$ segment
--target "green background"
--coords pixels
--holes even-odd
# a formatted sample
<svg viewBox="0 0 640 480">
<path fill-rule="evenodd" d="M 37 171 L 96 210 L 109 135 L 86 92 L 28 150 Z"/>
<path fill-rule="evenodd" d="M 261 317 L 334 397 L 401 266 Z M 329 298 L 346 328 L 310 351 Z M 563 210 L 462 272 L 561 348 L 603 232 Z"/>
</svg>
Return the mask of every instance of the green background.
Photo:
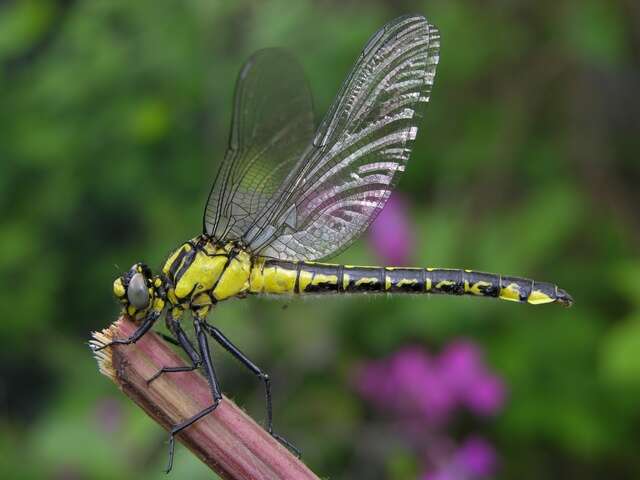
<svg viewBox="0 0 640 480">
<path fill-rule="evenodd" d="M 485 349 L 490 366 L 503 377 L 510 394 L 504 413 L 473 428 L 490 438 L 502 458 L 501 478 L 638 478 L 640 474 L 640 267 L 639 162 L 640 6 L 633 0 L 480 1 L 448 0 L 413 2 L 268 1 L 55 1 L 0 2 L 0 470 L 5 478 L 103 479 L 164 478 L 166 434 L 98 373 L 86 343 L 90 331 L 107 326 L 118 314 L 110 282 L 137 260 L 156 268 L 178 243 L 199 233 L 204 202 L 227 140 L 233 86 L 239 66 L 252 51 L 268 46 L 286 46 L 299 58 L 308 75 L 320 119 L 367 38 L 386 21 L 407 12 L 424 13 L 442 32 L 441 58 L 431 102 L 400 190 L 409 198 L 416 239 L 414 264 L 473 268 L 554 281 L 572 293 L 577 304 L 569 310 L 554 306 L 533 307 L 494 301 L 447 298 L 362 298 L 280 301 L 253 299 L 222 304 L 211 320 L 272 375 L 276 428 L 303 449 L 305 461 L 320 475 L 332 478 L 414 478 L 417 460 L 398 442 L 373 435 L 383 420 L 354 393 L 349 376 L 358 362 L 387 355 L 407 343 L 420 343 L 435 351 L 458 336 L 472 338 Z M 217 355 L 223 388 L 260 421 L 264 416 L 261 386 L 225 355 Z M 173 478 L 212 478 L 211 472 L 179 446 Z M 344 262 L 369 264 L 381 261 L 363 240 L 338 257 Z"/>
</svg>

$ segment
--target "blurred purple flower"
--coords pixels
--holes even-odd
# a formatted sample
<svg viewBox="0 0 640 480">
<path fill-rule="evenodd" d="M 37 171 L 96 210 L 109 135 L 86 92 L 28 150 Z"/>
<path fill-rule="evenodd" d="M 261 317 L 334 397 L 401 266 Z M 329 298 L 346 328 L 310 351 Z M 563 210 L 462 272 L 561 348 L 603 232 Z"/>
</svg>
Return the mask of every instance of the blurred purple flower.
<svg viewBox="0 0 640 480">
<path fill-rule="evenodd" d="M 481 478 L 491 476 L 495 474 L 498 466 L 498 457 L 496 452 L 492 445 L 485 439 L 477 436 L 472 436 L 465 440 L 454 456 L 454 462 L 458 464 L 472 476 Z"/>
<path fill-rule="evenodd" d="M 464 394 L 468 386 L 478 374 L 482 367 L 482 355 L 478 346 L 472 342 L 467 340 L 455 340 L 448 344 L 441 353 L 438 360 L 440 370 L 445 377 L 450 388 L 454 390 L 458 394 Z"/>
<path fill-rule="evenodd" d="M 394 192 L 387 201 L 386 205 L 372 224 L 369 230 L 369 239 L 371 246 L 384 263 L 396 265 L 406 265 L 411 257 L 413 249 L 413 234 L 410 220 L 408 216 L 408 205 L 406 199 L 396 192 Z"/>
<path fill-rule="evenodd" d="M 107 397 L 98 401 L 94 411 L 96 422 L 103 432 L 108 433 L 115 433 L 121 428 L 123 417 L 122 406 L 115 398 Z"/>
<path fill-rule="evenodd" d="M 505 398 L 505 389 L 502 381 L 488 370 L 479 347 L 467 340 L 457 340 L 448 345 L 438 357 L 433 358 L 422 348 L 415 346 L 404 347 L 386 359 L 371 362 L 361 367 L 357 373 L 354 383 L 360 394 L 376 407 L 391 412 L 395 417 L 406 418 L 433 426 L 445 423 L 456 408 L 465 407 L 477 415 L 486 416 L 495 414 L 502 408 Z"/>
<path fill-rule="evenodd" d="M 426 473 L 422 476 L 421 480 L 476 480 L 485 479 L 491 477 L 496 473 L 498 465 L 498 457 L 496 451 L 490 443 L 481 437 L 474 436 L 467 439 L 453 454 L 448 461 L 447 461 L 435 471 Z"/>
<path fill-rule="evenodd" d="M 376 362 L 372 362 L 361 368 L 356 377 L 356 387 L 361 394 L 377 407 L 388 411 L 395 416 L 415 422 L 430 424 L 441 424 L 445 422 L 456 404 L 456 400 L 451 395 L 442 377 L 437 370 L 432 360 L 424 350 L 418 347 L 405 347 L 387 359 Z"/>
<path fill-rule="evenodd" d="M 460 480 L 460 477 L 456 476 L 455 473 L 444 470 L 441 471 L 425 473 L 421 479 L 422 480 Z"/>
<path fill-rule="evenodd" d="M 456 450 L 454 441 L 449 439 L 443 428 L 457 409 L 465 408 L 476 415 L 485 416 L 496 414 L 503 406 L 505 399 L 505 388 L 501 379 L 489 370 L 481 350 L 476 344 L 468 340 L 461 339 L 452 342 L 437 356 L 430 355 L 425 349 L 418 346 L 408 346 L 381 360 L 369 362 L 358 369 L 354 378 L 354 384 L 359 393 L 373 405 L 398 421 L 405 438 L 412 439 L 418 450 L 428 446 L 424 462 L 437 467 L 423 476 L 421 480 L 474 480 L 493 475 L 497 464 L 497 456 L 492 446 L 484 439 L 477 437 L 470 437 Z"/>
<path fill-rule="evenodd" d="M 503 382 L 496 376 L 489 372 L 484 360 L 482 353 L 477 345 L 467 340 L 458 340 L 449 344 L 438 359 L 442 375 L 446 378 L 449 387 L 466 407 L 477 415 L 486 416 L 494 415 L 503 407 L 505 398 L 505 388 Z"/>
<path fill-rule="evenodd" d="M 497 376 L 486 373 L 483 376 L 479 377 L 469 386 L 465 399 L 465 403 L 468 408 L 477 415 L 482 416 L 491 416 L 503 409 L 506 394 L 504 384 Z"/>
</svg>

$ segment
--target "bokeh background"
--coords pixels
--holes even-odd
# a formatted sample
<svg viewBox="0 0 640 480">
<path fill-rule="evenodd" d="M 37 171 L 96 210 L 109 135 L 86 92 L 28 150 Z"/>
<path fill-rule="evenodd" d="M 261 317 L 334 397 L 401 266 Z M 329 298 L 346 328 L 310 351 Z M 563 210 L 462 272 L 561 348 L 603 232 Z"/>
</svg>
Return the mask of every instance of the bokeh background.
<svg viewBox="0 0 640 480">
<path fill-rule="evenodd" d="M 321 476 L 336 479 L 415 479 L 538 478 L 623 479 L 640 478 L 640 212 L 640 120 L 640 4 L 634 0 L 521 0 L 345 1 L 96 1 L 0 1 L 0 468 L 3 478 L 102 479 L 165 479 L 166 434 L 100 375 L 86 343 L 90 331 L 104 327 L 117 317 L 118 307 L 111 294 L 111 280 L 137 260 L 157 267 L 176 244 L 199 233 L 205 198 L 226 145 L 234 80 L 245 57 L 265 46 L 286 46 L 299 58 L 309 76 L 319 120 L 368 37 L 385 22 L 407 12 L 423 12 L 442 32 L 442 48 L 436 83 L 411 162 L 392 205 L 370 233 L 337 259 L 351 263 L 379 263 L 398 258 L 409 264 L 472 268 L 557 282 L 576 297 L 573 309 L 451 297 L 359 298 L 281 301 L 253 299 L 223 303 L 211 319 L 273 377 L 276 428 L 303 449 L 305 461 Z M 261 385 L 231 359 L 216 353 L 223 388 L 260 421 L 265 417 Z M 173 478 L 213 478 L 191 453 L 179 446 Z"/>
</svg>

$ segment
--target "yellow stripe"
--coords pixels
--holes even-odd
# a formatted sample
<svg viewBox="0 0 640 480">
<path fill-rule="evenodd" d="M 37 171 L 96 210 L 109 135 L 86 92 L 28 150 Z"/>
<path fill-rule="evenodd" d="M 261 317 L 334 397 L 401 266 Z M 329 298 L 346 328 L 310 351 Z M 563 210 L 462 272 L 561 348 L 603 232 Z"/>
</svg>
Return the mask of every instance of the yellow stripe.
<svg viewBox="0 0 640 480">
<path fill-rule="evenodd" d="M 520 291 L 518 285 L 514 283 L 512 283 L 507 286 L 500 289 L 499 298 L 504 300 L 511 301 L 520 302 Z"/>
<path fill-rule="evenodd" d="M 247 291 L 250 287 L 249 283 L 251 271 L 251 259 L 248 253 L 244 251 L 240 251 L 230 262 L 219 277 L 218 282 L 212 293 L 216 300 L 223 300 Z M 202 283 L 204 279 L 209 280 L 208 275 L 204 273 Z M 213 259 L 223 259 L 226 257 L 213 257 Z"/>
<path fill-rule="evenodd" d="M 300 292 L 304 292 L 308 285 L 310 285 L 312 281 L 313 277 L 313 273 L 310 271 L 304 270 L 300 270 L 299 279 L 299 290 Z"/>
<path fill-rule="evenodd" d="M 455 284 L 455 282 L 450 280 L 442 280 L 436 284 L 435 288 L 439 290 L 446 286 L 454 286 Z"/>
<path fill-rule="evenodd" d="M 268 267 L 263 269 L 263 292 L 266 293 L 283 294 L 290 293 L 294 293 L 296 277 L 296 270 L 290 270 L 281 268 L 275 267 Z"/>
<path fill-rule="evenodd" d="M 350 277 L 348 273 L 344 272 L 343 273 L 343 291 L 347 290 L 348 287 L 350 283 Z"/>
<path fill-rule="evenodd" d="M 527 299 L 527 302 L 533 305 L 550 303 L 555 301 L 553 298 L 542 292 L 538 290 L 533 290 Z"/>
<path fill-rule="evenodd" d="M 313 278 L 312 282 L 310 283 L 314 286 L 316 286 L 320 284 L 324 284 L 337 285 L 338 278 L 337 275 L 330 275 L 320 274 L 316 273 Z"/>
<path fill-rule="evenodd" d="M 490 287 L 491 283 L 483 281 L 479 281 L 473 284 L 467 289 L 467 285 L 465 285 L 465 291 L 471 293 L 475 295 L 481 296 L 484 295 L 483 290 L 481 290 L 481 287 Z"/>
</svg>

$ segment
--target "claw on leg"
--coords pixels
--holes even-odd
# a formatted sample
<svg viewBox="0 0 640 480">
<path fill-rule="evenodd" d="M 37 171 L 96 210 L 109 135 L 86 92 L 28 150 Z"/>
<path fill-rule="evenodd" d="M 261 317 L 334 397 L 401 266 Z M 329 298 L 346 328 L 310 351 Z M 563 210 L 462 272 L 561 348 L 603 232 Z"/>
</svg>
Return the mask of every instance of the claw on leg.
<svg viewBox="0 0 640 480">
<path fill-rule="evenodd" d="M 196 370 L 200 366 L 195 364 L 191 366 L 177 367 L 164 367 L 160 369 L 151 377 L 146 381 L 148 386 L 149 385 L 163 374 L 165 373 L 188 372 Z"/>
<path fill-rule="evenodd" d="M 140 326 L 126 339 L 116 339 L 98 347 L 94 347 L 94 352 L 96 352 L 115 345 L 129 345 L 138 341 L 143 335 L 149 331 L 161 313 L 153 310 L 148 313 Z"/>
<path fill-rule="evenodd" d="M 173 466 L 173 462 L 175 449 L 175 436 L 188 427 L 203 417 L 212 412 L 217 408 L 220 403 L 221 399 L 220 397 L 219 399 L 215 400 L 213 404 L 192 417 L 174 426 L 169 433 L 169 459 L 167 467 L 165 471 L 166 473 L 170 472 Z"/>
</svg>

